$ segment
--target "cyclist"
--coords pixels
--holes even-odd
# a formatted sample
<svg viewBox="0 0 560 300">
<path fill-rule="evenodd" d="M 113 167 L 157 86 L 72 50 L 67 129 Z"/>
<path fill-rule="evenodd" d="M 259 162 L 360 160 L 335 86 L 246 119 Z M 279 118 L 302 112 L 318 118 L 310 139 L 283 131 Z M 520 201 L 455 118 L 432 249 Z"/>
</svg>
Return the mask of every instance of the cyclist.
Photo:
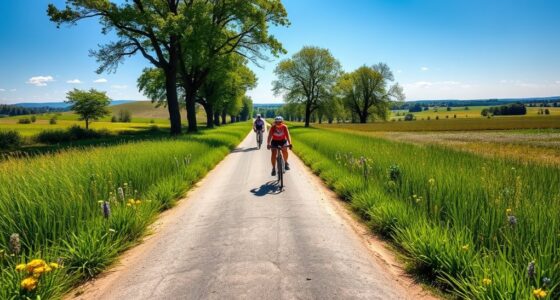
<svg viewBox="0 0 560 300">
<path fill-rule="evenodd" d="M 278 146 L 282 146 L 282 152 L 283 158 L 285 162 L 285 170 L 289 170 L 288 157 L 288 151 L 286 147 L 292 148 L 291 138 L 289 132 L 288 127 L 283 123 L 283 119 L 280 115 L 275 118 L 274 124 L 271 127 L 267 139 L 267 148 L 270 149 L 272 148 L 271 161 L 273 169 L 271 175 L 274 176 L 276 175 L 276 167 L 275 163 L 278 149 L 277 148 Z"/>
<path fill-rule="evenodd" d="M 259 134 L 262 143 L 262 134 L 266 129 L 266 124 L 264 120 L 262 118 L 260 114 L 258 114 L 257 113 L 256 118 L 253 124 L 253 129 L 257 134 L 257 144 L 259 141 Z M 260 144 L 259 147 L 260 149 Z"/>
</svg>

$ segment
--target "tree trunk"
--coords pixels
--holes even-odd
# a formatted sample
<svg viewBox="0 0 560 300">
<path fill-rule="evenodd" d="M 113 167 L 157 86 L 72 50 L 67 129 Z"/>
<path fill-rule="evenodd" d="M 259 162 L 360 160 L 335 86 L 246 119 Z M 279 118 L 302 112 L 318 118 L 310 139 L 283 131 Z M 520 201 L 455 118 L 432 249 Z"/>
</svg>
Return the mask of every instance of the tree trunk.
<svg viewBox="0 0 560 300">
<path fill-rule="evenodd" d="M 227 115 L 225 111 L 223 111 L 221 115 L 221 121 L 222 125 L 227 124 L 227 123 L 226 119 Z"/>
<path fill-rule="evenodd" d="M 204 107 L 206 113 L 207 121 L 207 128 L 212 128 L 214 127 L 214 123 L 213 120 L 214 116 L 213 105 L 211 104 L 207 104 L 202 106 Z"/>
<path fill-rule="evenodd" d="M 85 121 L 86 129 L 89 129 L 89 119 L 87 118 L 85 118 Z"/>
<path fill-rule="evenodd" d="M 167 103 L 168 110 L 169 114 L 170 126 L 171 127 L 170 132 L 172 135 L 176 135 L 181 134 L 181 118 L 177 92 L 177 73 L 175 67 L 171 67 L 165 71 L 166 82 L 165 83 Z"/>
<path fill-rule="evenodd" d="M 230 117 L 230 123 L 236 123 L 237 121 L 237 117 L 232 115 Z"/>
<path fill-rule="evenodd" d="M 216 110 L 214 113 L 214 125 L 216 126 L 220 126 L 220 115 L 219 111 Z"/>
<path fill-rule="evenodd" d="M 360 122 L 361 123 L 365 123 L 367 122 L 367 118 L 368 116 L 367 112 L 363 112 L 365 113 L 361 113 L 359 114 Z"/>
<path fill-rule="evenodd" d="M 305 112 L 305 127 L 309 127 L 310 118 L 311 116 L 311 104 L 309 99 L 306 103 Z"/>
<path fill-rule="evenodd" d="M 193 85 L 188 85 L 188 90 L 186 85 L 185 87 L 186 93 L 185 98 L 187 114 L 188 124 L 188 132 L 190 133 L 197 132 L 198 130 L 197 126 L 196 113 L 196 92 L 192 86 Z"/>
</svg>

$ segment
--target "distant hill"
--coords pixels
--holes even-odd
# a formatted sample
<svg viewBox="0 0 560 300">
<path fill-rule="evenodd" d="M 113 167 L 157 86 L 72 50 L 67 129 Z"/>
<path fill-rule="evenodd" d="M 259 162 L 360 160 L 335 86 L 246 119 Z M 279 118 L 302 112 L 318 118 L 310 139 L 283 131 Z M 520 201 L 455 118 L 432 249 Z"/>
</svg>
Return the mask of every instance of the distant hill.
<svg viewBox="0 0 560 300">
<path fill-rule="evenodd" d="M 69 104 L 64 102 L 42 102 L 44 103 L 38 102 L 26 102 L 22 103 L 18 103 L 14 104 L 13 105 L 26 108 L 47 108 L 62 109 L 66 110 L 69 108 Z M 136 102 L 133 100 L 112 100 L 110 106 L 113 106 L 131 102 Z"/>
</svg>

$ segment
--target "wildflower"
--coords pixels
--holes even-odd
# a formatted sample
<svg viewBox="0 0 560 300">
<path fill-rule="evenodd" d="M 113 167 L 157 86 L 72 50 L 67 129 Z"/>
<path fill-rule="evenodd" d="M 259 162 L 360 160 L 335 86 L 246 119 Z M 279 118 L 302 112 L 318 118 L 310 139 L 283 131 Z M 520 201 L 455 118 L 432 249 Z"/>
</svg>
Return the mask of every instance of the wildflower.
<svg viewBox="0 0 560 300">
<path fill-rule="evenodd" d="M 543 286 L 545 287 L 549 285 L 550 285 L 551 281 L 551 279 L 547 277 L 543 277 L 542 280 Z"/>
<path fill-rule="evenodd" d="M 18 264 L 15 269 L 17 271 L 24 271 L 26 268 L 26 264 Z"/>
<path fill-rule="evenodd" d="M 506 211 L 506 215 L 509 215 L 507 216 L 511 215 L 512 211 L 512 209 L 511 208 L 507 208 Z"/>
<path fill-rule="evenodd" d="M 141 204 L 141 200 L 136 200 L 135 203 L 137 205 Z"/>
<path fill-rule="evenodd" d="M 547 296 L 547 292 L 544 290 L 540 288 L 538 289 L 533 290 L 533 295 L 537 298 L 545 298 Z"/>
<path fill-rule="evenodd" d="M 33 273 L 36 268 L 40 268 L 45 266 L 46 264 L 46 262 L 44 260 L 40 259 L 35 259 L 31 261 L 26 265 L 27 270 L 29 273 Z"/>
<path fill-rule="evenodd" d="M 32 277 L 28 277 L 24 279 L 23 279 L 21 283 L 21 288 L 27 290 L 25 291 L 30 291 L 34 290 L 37 286 L 38 281 L 37 280 L 36 278 Z"/>
<path fill-rule="evenodd" d="M 510 226 L 515 226 L 517 223 L 517 218 L 515 216 L 511 215 L 509 216 L 508 217 L 508 222 Z"/>
<path fill-rule="evenodd" d="M 50 264 L 49 262 L 49 267 L 53 269 L 55 269 L 55 270 L 60 268 L 60 265 L 58 263 L 52 262 Z"/>
<path fill-rule="evenodd" d="M 111 211 L 109 203 L 110 202 L 104 201 L 102 205 L 102 210 L 104 218 L 107 219 L 110 217 Z"/>
<path fill-rule="evenodd" d="M 428 182 L 430 186 L 434 186 L 435 184 L 435 179 L 434 178 L 430 178 L 428 181 Z"/>
<path fill-rule="evenodd" d="M 123 187 L 127 187 L 128 185 L 128 183 L 126 182 L 122 184 L 125 186 Z"/>
<path fill-rule="evenodd" d="M 527 270 L 527 275 L 529 278 L 533 278 L 535 274 L 535 261 L 531 261 L 528 265 Z"/>
<path fill-rule="evenodd" d="M 492 284 L 492 280 L 488 278 L 484 278 L 482 281 L 483 285 L 487 286 Z"/>
<path fill-rule="evenodd" d="M 462 250 L 464 251 L 468 251 L 469 250 L 469 246 L 470 245 L 466 244 L 462 246 Z"/>
<path fill-rule="evenodd" d="M 13 254 L 17 255 L 20 253 L 21 249 L 21 244 L 19 234 L 15 233 L 13 233 L 10 237 L 9 241 L 9 245 L 10 249 Z"/>
</svg>

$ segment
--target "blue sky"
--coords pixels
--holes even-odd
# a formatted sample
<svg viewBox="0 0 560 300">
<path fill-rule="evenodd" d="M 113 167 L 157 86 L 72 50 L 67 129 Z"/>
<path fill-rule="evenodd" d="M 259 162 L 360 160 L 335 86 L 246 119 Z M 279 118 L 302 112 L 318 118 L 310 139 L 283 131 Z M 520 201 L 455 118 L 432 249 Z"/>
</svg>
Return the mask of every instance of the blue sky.
<svg viewBox="0 0 560 300">
<path fill-rule="evenodd" d="M 404 88 L 408 100 L 425 99 L 459 99 L 552 96 L 560 95 L 560 1 L 552 0 L 382 0 L 329 1 L 311 0 L 285 0 L 285 4 L 292 24 L 289 28 L 275 28 L 271 30 L 284 45 L 290 56 L 306 44 L 328 48 L 348 72 L 364 64 L 387 63 L 394 71 L 396 79 Z M 74 27 L 57 29 L 48 19 L 45 12 L 48 3 L 52 2 L 62 5 L 64 1 L 29 1 L 1 0 L 0 5 L 0 103 L 6 103 L 63 100 L 66 91 L 72 88 L 95 88 L 106 90 L 113 99 L 145 99 L 136 89 L 136 79 L 147 63 L 140 57 L 128 59 L 115 74 L 95 74 L 97 65 L 94 59 L 88 56 L 88 51 L 112 37 L 100 35 L 98 23 L 93 20 L 81 23 Z M 259 79 L 259 86 L 249 94 L 259 103 L 281 102 L 270 90 L 274 67 L 279 59 L 263 63 L 263 68 L 252 66 Z"/>
</svg>

